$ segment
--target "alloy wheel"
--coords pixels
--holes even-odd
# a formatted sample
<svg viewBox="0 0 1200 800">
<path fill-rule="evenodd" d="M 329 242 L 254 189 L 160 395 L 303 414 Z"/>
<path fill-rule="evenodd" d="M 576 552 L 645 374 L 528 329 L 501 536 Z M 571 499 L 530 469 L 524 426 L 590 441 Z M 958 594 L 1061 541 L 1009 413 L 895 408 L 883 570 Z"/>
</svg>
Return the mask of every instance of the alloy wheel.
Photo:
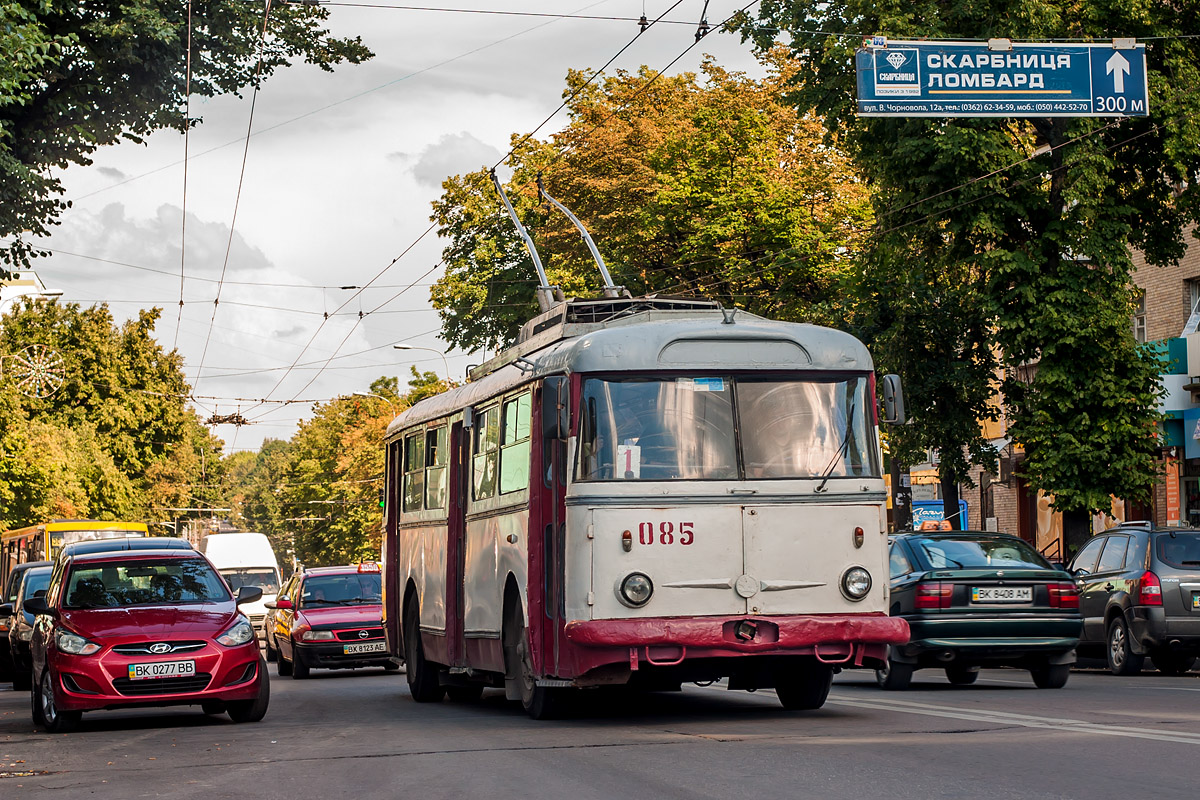
<svg viewBox="0 0 1200 800">
<path fill-rule="evenodd" d="M 39 685 L 39 692 L 42 714 L 43 718 L 48 726 L 53 726 L 57 720 L 58 716 L 54 698 L 52 681 L 50 671 L 47 669 L 43 674 L 42 679 Z"/>
<path fill-rule="evenodd" d="M 1118 668 L 1122 667 L 1124 662 L 1126 645 L 1124 628 L 1120 625 L 1114 625 L 1110 635 L 1110 649 L 1112 662 L 1114 666 Z"/>
</svg>

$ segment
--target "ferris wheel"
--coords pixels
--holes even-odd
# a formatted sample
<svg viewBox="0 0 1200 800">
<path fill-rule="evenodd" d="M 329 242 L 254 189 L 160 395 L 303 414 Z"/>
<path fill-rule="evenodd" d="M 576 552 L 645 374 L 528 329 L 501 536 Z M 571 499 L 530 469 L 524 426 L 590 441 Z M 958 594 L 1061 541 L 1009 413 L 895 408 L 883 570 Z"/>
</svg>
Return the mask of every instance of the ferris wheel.
<svg viewBox="0 0 1200 800">
<path fill-rule="evenodd" d="M 28 346 L 15 355 L 9 357 L 11 374 L 17 385 L 18 391 L 29 397 L 45 398 L 53 395 L 61 386 L 65 378 L 64 360 L 58 352 L 46 345 L 36 344 Z"/>
</svg>

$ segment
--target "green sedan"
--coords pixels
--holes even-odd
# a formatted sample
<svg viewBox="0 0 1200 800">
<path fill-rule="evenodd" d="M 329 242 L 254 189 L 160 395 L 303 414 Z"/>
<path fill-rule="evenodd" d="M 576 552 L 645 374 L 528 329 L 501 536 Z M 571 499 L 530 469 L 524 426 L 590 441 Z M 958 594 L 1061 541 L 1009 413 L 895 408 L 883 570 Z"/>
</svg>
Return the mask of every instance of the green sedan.
<svg viewBox="0 0 1200 800">
<path fill-rule="evenodd" d="M 1069 574 L 1052 566 L 1021 538 L 992 532 L 958 531 L 932 532 L 922 531 L 895 535 L 890 543 L 890 613 L 908 621 L 912 635 L 908 644 L 891 646 L 887 666 L 875 673 L 880 686 L 891 691 L 907 688 L 916 669 L 943 668 L 951 684 L 966 685 L 975 682 L 981 667 L 1009 666 L 1029 670 L 1037 688 L 1061 688 L 1067 682 L 1082 628 L 1077 584 Z"/>
</svg>

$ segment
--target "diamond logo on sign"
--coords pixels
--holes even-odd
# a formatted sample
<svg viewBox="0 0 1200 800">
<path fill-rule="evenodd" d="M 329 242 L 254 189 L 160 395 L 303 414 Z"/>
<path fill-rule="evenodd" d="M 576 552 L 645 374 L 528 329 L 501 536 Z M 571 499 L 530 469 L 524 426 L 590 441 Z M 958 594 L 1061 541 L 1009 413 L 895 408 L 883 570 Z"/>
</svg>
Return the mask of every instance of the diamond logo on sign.
<svg viewBox="0 0 1200 800">
<path fill-rule="evenodd" d="M 875 94 L 879 96 L 919 96 L 921 92 L 918 51 L 914 48 L 893 48 L 885 54 L 882 50 L 875 53 L 876 63 L 874 73 Z"/>
<path fill-rule="evenodd" d="M 1193 440 L 1200 440 L 1200 420 L 1198 420 L 1193 432 L 1192 436 Z"/>
</svg>

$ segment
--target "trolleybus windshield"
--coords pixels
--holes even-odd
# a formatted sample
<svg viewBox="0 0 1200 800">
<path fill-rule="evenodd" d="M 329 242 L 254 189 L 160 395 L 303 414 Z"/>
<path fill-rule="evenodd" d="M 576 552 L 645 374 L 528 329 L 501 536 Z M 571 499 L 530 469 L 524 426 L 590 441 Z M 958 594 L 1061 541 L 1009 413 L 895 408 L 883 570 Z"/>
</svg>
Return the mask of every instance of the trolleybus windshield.
<svg viewBox="0 0 1200 800">
<path fill-rule="evenodd" d="M 578 475 L 579 480 L 717 480 L 880 476 L 867 376 L 799 378 L 711 376 L 645 379 L 585 379 L 583 386 Z"/>
</svg>

